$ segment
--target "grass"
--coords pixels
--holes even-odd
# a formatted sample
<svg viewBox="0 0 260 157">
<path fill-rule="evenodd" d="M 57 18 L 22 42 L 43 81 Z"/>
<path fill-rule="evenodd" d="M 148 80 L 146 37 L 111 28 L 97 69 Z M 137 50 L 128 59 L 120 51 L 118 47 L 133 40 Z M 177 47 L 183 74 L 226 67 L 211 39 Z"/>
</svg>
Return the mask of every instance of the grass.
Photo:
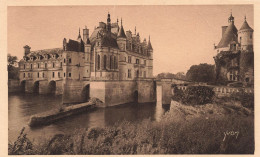
<svg viewBox="0 0 260 157">
<path fill-rule="evenodd" d="M 40 145 L 32 144 L 28 139 L 23 130 L 15 143 L 9 143 L 9 155 L 20 154 L 45 154 L 43 155 L 65 154 L 69 155 L 76 154 L 254 154 L 254 117 L 253 112 L 250 114 L 234 114 L 240 110 L 240 109 L 230 107 L 231 112 L 225 112 L 225 115 L 220 116 L 216 116 L 216 108 L 210 108 L 204 116 L 191 116 L 196 113 L 190 110 L 188 115 L 193 118 L 186 119 L 182 113 L 188 111 L 187 109 L 180 107 L 180 110 L 173 109 L 166 113 L 159 122 L 152 121 L 148 119 L 138 123 L 131 123 L 126 121 L 122 123 L 109 127 L 101 128 L 95 128 L 76 130 L 73 134 L 67 135 L 60 134 L 56 135 L 50 139 L 43 141 Z M 223 142 L 224 132 L 228 131 L 238 131 L 239 133 L 238 137 L 232 136 L 227 136 Z"/>
</svg>

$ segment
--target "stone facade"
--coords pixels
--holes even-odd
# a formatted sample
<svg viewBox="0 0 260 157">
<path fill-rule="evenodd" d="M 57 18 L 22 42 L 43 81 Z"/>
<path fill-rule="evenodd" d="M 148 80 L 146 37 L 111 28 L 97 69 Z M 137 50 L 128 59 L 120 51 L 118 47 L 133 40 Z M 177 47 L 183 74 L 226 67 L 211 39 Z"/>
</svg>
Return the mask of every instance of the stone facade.
<svg viewBox="0 0 260 157">
<path fill-rule="evenodd" d="M 229 24 L 228 26 L 222 26 L 222 38 L 217 46 L 214 47 L 217 54 L 214 58 L 216 67 L 216 77 L 217 81 L 230 83 L 237 82 L 241 82 L 242 84 L 252 86 L 254 83 L 254 62 L 253 39 L 253 34 L 254 30 L 249 26 L 245 18 L 244 22 L 238 31 L 234 23 L 234 17 L 232 15 L 228 18 Z"/>
<path fill-rule="evenodd" d="M 99 98 L 103 101 L 105 106 L 114 105 L 134 101 L 136 90 L 139 96 L 138 102 L 147 102 L 154 101 L 153 65 L 153 50 L 150 39 L 141 41 L 139 33 L 132 33 L 130 30 L 125 32 L 123 27 L 122 18 L 120 27 L 118 22 L 111 23 L 110 13 L 108 15 L 106 23 L 100 22 L 98 28 L 97 26 L 89 37 L 89 30 L 86 26 L 83 30 L 83 39 L 79 30 L 77 40 L 73 40 L 64 38 L 62 44 L 62 48 L 33 51 L 29 51 L 31 49 L 27 44 L 24 48 L 24 58 L 19 62 L 20 72 L 20 83 L 25 92 L 45 94 L 48 93 L 63 94 L 63 103 L 76 103 L 86 101 L 89 96 Z"/>
</svg>

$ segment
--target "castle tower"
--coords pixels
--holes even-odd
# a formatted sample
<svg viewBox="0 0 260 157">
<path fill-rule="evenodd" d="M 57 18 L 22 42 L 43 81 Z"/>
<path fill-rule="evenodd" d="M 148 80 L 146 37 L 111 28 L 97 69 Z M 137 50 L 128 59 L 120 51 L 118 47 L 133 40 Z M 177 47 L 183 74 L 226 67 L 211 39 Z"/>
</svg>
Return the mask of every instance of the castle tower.
<svg viewBox="0 0 260 157">
<path fill-rule="evenodd" d="M 122 18 L 121 20 L 121 25 L 117 38 L 117 43 L 119 47 L 120 52 L 121 51 L 125 51 L 126 49 L 126 37 L 122 23 Z"/>
<path fill-rule="evenodd" d="M 149 58 L 150 58 L 149 61 L 148 65 L 149 63 L 148 76 L 149 77 L 153 77 L 153 50 L 150 38 L 150 36 L 149 34 L 148 46 L 147 46 Z"/>
<path fill-rule="evenodd" d="M 87 43 L 87 39 L 89 39 L 89 30 L 86 25 L 84 30 L 83 28 L 83 40 L 85 44 Z"/>
<path fill-rule="evenodd" d="M 27 56 L 30 52 L 31 47 L 27 45 L 26 45 L 22 48 L 24 48 L 24 56 Z"/>
<path fill-rule="evenodd" d="M 241 50 L 245 50 L 252 51 L 253 49 L 253 34 L 254 30 L 249 26 L 246 20 L 246 16 L 243 24 L 239 30 L 238 33 L 238 39 L 241 46 Z"/>
<path fill-rule="evenodd" d="M 90 78 L 91 70 L 91 46 L 89 38 L 89 28 L 88 30 L 86 26 L 84 30 L 83 28 L 83 37 L 84 43 L 85 49 L 84 47 L 85 53 L 85 58 L 84 65 L 85 63 L 84 76 L 86 78 Z"/>
</svg>

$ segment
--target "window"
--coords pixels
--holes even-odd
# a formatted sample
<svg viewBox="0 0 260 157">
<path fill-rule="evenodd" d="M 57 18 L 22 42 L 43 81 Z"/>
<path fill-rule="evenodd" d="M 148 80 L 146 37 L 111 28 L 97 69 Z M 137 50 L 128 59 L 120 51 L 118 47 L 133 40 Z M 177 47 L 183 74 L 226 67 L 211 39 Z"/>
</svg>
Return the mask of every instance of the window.
<svg viewBox="0 0 260 157">
<path fill-rule="evenodd" d="M 60 62 L 60 67 L 62 67 L 62 62 Z"/>
<path fill-rule="evenodd" d="M 45 68 L 47 68 L 47 63 L 45 63 Z"/>
<path fill-rule="evenodd" d="M 98 66 L 98 71 L 100 68 L 100 55 L 98 55 L 98 64 L 97 62 Z"/>
<path fill-rule="evenodd" d="M 117 69 L 116 56 L 114 56 L 114 69 Z"/>
<path fill-rule="evenodd" d="M 125 63 L 126 61 L 126 56 L 125 58 Z"/>
<path fill-rule="evenodd" d="M 58 76 L 60 79 L 60 72 L 58 72 Z"/>
<path fill-rule="evenodd" d="M 131 63 L 131 56 L 128 56 L 128 63 Z"/>
<path fill-rule="evenodd" d="M 72 61 L 70 57 L 69 59 L 69 63 L 73 62 Z"/>
<path fill-rule="evenodd" d="M 136 64 L 139 64 L 139 59 L 136 59 Z"/>
<path fill-rule="evenodd" d="M 104 55 L 104 69 L 106 69 L 107 59 L 106 55 Z"/>
<path fill-rule="evenodd" d="M 37 76 L 39 79 L 39 73 L 38 71 Z"/>
<path fill-rule="evenodd" d="M 111 60 L 113 60 L 111 55 L 110 58 L 110 69 L 112 69 L 112 65 L 113 61 Z"/>
<path fill-rule="evenodd" d="M 45 77 L 44 74 L 45 73 L 42 73 L 43 79 Z"/>
<path fill-rule="evenodd" d="M 25 72 L 23 75 L 24 79 L 25 77 Z"/>
<path fill-rule="evenodd" d="M 55 63 L 53 63 L 53 69 L 55 67 Z"/>
<path fill-rule="evenodd" d="M 144 60 L 144 65 L 146 65 L 146 60 Z"/>
<path fill-rule="evenodd" d="M 65 58 L 64 60 L 64 64 L 66 62 Z"/>
<path fill-rule="evenodd" d="M 144 71 L 144 78 L 146 78 L 146 71 Z"/>
<path fill-rule="evenodd" d="M 38 68 L 40 68 L 40 64 L 38 62 Z"/>
<path fill-rule="evenodd" d="M 131 78 L 131 69 L 128 69 L 128 78 Z"/>
<path fill-rule="evenodd" d="M 24 63 L 24 70 L 26 66 Z"/>
<path fill-rule="evenodd" d="M 69 73 L 69 77 L 71 77 L 71 73 Z"/>
<path fill-rule="evenodd" d="M 55 72 L 52 73 L 53 79 L 55 76 Z"/>
<path fill-rule="evenodd" d="M 31 65 L 31 70 L 32 68 L 32 63 Z"/>
<path fill-rule="evenodd" d="M 64 78 L 66 76 L 65 72 L 64 74 Z"/>
</svg>

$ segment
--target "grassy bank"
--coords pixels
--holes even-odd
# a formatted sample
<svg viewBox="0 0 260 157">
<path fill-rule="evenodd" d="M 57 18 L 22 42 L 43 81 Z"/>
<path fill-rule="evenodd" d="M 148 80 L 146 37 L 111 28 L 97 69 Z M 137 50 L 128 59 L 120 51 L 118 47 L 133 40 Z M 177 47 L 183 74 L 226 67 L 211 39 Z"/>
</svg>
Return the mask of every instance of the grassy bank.
<svg viewBox="0 0 260 157">
<path fill-rule="evenodd" d="M 207 108 L 203 109 L 190 106 L 176 106 L 163 116 L 162 120 L 159 122 L 149 120 L 145 120 L 139 123 L 134 123 L 124 122 L 110 127 L 102 128 L 93 128 L 86 130 L 76 130 L 74 134 L 68 135 L 59 134 L 50 139 L 47 139 L 38 145 L 31 143 L 23 132 L 21 134 L 15 143 L 9 143 L 9 154 L 95 154 L 250 154 L 254 153 L 254 118 L 253 113 L 246 114 L 241 108 L 232 106 L 224 108 L 220 105 L 206 106 Z M 224 138 L 225 133 L 229 132 L 239 132 L 237 137 L 230 134 Z"/>
</svg>

